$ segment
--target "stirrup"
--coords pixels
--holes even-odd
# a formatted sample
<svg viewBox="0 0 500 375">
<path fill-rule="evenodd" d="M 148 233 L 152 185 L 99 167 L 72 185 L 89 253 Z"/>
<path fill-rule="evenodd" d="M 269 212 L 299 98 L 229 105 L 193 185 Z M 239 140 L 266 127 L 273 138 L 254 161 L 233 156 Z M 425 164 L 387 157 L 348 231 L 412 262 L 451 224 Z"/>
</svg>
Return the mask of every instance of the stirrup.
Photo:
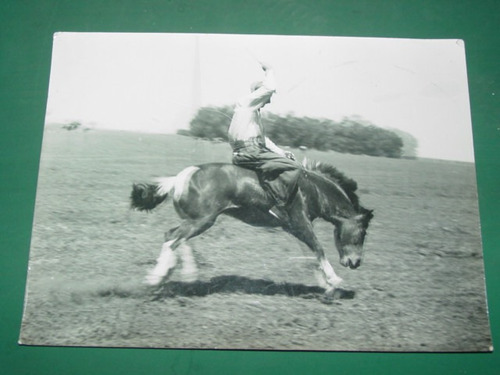
<svg viewBox="0 0 500 375">
<path fill-rule="evenodd" d="M 270 214 L 275 218 L 278 220 L 282 220 L 281 219 L 274 211 L 271 210 L 273 209 L 269 209 L 268 212 Z"/>
<path fill-rule="evenodd" d="M 288 221 L 288 215 L 285 211 L 284 213 L 283 210 L 277 206 L 273 206 L 272 208 L 268 210 L 269 214 L 270 214 L 279 221 L 286 222 Z"/>
</svg>

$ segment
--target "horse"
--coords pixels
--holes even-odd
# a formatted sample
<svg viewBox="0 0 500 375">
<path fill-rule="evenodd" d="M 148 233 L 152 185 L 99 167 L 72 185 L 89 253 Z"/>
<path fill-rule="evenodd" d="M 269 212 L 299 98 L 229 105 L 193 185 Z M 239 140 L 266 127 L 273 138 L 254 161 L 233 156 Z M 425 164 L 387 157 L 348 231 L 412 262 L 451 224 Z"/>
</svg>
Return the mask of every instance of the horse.
<svg viewBox="0 0 500 375">
<path fill-rule="evenodd" d="M 187 167 L 175 176 L 160 178 L 153 182 L 133 184 L 131 196 L 131 207 L 140 211 L 151 211 L 171 195 L 176 212 L 183 222 L 165 233 L 165 240 L 155 267 L 146 276 L 146 283 L 154 286 L 160 284 L 176 266 L 177 260 L 176 249 L 180 250 L 184 266 L 183 271 L 192 276 L 196 273 L 196 265 L 187 241 L 209 229 L 221 214 L 227 215 L 254 226 L 269 227 L 280 227 L 308 246 L 316 256 L 322 276 L 319 281 L 328 293 L 333 293 L 342 281 L 326 258 L 324 250 L 313 230 L 313 220 L 320 218 L 334 225 L 334 242 L 339 255 L 341 265 L 353 269 L 358 268 L 362 264 L 363 245 L 370 221 L 373 217 L 373 211 L 362 207 L 356 194 L 357 183 L 327 163 L 305 161 L 300 167 L 300 174 L 297 191 L 287 208 L 288 218 L 284 220 L 270 214 L 269 209 L 275 204 L 261 186 L 258 176 L 255 171 L 224 163 L 210 163 Z"/>
</svg>

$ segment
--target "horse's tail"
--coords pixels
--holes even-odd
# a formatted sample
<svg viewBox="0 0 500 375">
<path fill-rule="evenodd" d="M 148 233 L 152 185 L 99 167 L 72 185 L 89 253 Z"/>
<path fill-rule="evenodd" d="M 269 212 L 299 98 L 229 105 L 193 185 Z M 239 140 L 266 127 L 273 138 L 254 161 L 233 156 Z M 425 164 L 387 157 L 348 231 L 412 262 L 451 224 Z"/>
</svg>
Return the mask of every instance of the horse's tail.
<svg viewBox="0 0 500 375">
<path fill-rule="evenodd" d="M 156 180 L 156 183 L 147 183 L 133 184 L 132 192 L 130 197 L 131 201 L 131 207 L 140 211 L 148 211 L 152 210 L 166 199 L 174 186 L 175 177 L 167 177 Z"/>
</svg>

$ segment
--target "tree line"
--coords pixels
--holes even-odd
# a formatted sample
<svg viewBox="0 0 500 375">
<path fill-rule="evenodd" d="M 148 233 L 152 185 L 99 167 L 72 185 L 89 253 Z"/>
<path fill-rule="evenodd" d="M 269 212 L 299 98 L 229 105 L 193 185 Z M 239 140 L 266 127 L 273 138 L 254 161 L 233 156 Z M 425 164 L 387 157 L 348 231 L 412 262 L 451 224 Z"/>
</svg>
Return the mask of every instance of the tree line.
<svg viewBox="0 0 500 375">
<path fill-rule="evenodd" d="M 278 145 L 296 148 L 301 147 L 312 148 L 325 151 L 330 150 L 345 153 L 360 154 L 398 158 L 404 156 L 415 157 L 417 144 L 415 138 L 409 134 L 399 131 L 399 135 L 394 131 L 383 129 L 357 117 L 345 118 L 338 123 L 332 120 L 306 117 L 298 117 L 292 114 L 282 116 L 267 112 L 263 119 L 266 135 Z M 201 138 L 227 140 L 227 132 L 233 113 L 233 107 L 229 106 L 222 107 L 201 107 L 191 121 L 189 130 L 180 130 L 179 134 L 188 135 Z M 410 145 L 404 145 L 402 137 L 409 140 Z"/>
</svg>

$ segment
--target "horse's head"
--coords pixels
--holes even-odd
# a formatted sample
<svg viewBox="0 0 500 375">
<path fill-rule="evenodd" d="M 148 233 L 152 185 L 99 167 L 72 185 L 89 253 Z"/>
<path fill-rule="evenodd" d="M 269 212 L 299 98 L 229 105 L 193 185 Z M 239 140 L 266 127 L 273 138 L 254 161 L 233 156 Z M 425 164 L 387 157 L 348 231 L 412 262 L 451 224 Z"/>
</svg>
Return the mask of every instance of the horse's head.
<svg viewBox="0 0 500 375">
<path fill-rule="evenodd" d="M 303 165 L 306 170 L 313 172 L 307 175 L 308 179 L 314 186 L 310 191 L 311 195 L 317 194 L 317 216 L 335 224 L 334 236 L 336 245 L 340 258 L 340 262 L 343 266 L 355 269 L 361 265 L 366 232 L 370 221 L 373 217 L 373 210 L 364 209 L 359 203 L 359 198 L 356 193 L 357 187 L 357 182 L 348 177 L 331 165 L 307 160 Z M 302 191 L 306 188 L 301 186 Z"/>
<path fill-rule="evenodd" d="M 340 262 L 343 266 L 353 269 L 357 268 L 361 265 L 363 253 L 363 246 L 365 239 L 367 229 L 370 221 L 373 217 L 373 210 L 369 210 L 362 208 L 359 213 L 350 218 L 341 219 L 336 222 L 334 233 L 335 242 L 338 252 L 339 252 Z"/>
</svg>

